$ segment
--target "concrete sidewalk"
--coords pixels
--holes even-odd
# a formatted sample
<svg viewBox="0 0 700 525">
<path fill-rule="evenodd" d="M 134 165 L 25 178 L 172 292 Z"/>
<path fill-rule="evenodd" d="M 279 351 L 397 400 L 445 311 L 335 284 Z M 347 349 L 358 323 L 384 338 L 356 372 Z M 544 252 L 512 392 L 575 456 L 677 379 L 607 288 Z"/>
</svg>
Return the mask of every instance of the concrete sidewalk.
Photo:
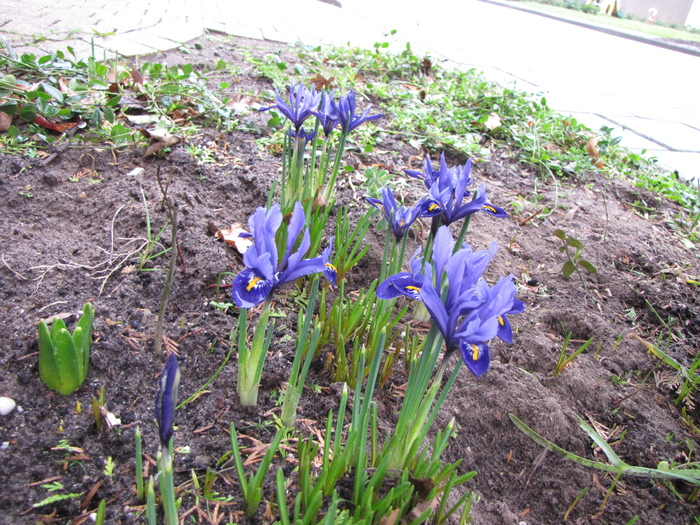
<svg viewBox="0 0 700 525">
<path fill-rule="evenodd" d="M 688 179 L 700 176 L 700 56 L 674 48 L 651 37 L 613 32 L 528 12 L 501 0 L 463 0 L 456 5 L 452 0 L 433 0 L 429 6 L 418 0 L 389 1 L 343 0 L 343 9 L 314 0 L 187 0 L 103 0 L 98 4 L 89 0 L 65 0 L 59 4 L 45 0 L 0 0 L 0 34 L 20 53 L 64 49 L 70 44 L 79 56 L 90 55 L 93 41 L 97 57 L 102 57 L 105 49 L 128 56 L 172 49 L 211 30 L 244 37 L 292 43 L 371 46 L 376 42 L 391 41 L 394 50 L 402 50 L 408 41 L 416 53 L 428 53 L 457 67 L 478 68 L 489 78 L 546 97 L 550 106 L 596 129 L 604 125 L 615 128 L 613 135 L 622 136 L 624 146 L 658 158 L 662 165 Z M 392 37 L 386 37 L 394 29 L 398 32 Z"/>
</svg>

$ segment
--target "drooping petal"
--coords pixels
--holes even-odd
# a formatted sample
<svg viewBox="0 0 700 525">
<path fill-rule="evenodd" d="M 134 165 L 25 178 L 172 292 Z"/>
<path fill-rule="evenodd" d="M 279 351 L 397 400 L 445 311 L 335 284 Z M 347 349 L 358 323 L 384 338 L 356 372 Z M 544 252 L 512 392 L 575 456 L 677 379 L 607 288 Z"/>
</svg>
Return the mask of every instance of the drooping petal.
<svg viewBox="0 0 700 525">
<path fill-rule="evenodd" d="M 321 255 L 310 259 L 303 259 L 296 261 L 296 259 L 292 266 L 291 261 L 295 259 L 295 253 L 290 258 L 290 265 L 288 269 L 279 275 L 279 285 L 281 285 L 294 280 L 300 277 L 317 273 L 325 272 L 326 267 Z"/>
<path fill-rule="evenodd" d="M 422 283 L 413 278 L 413 275 L 407 272 L 401 272 L 388 278 L 378 286 L 376 293 L 377 297 L 384 299 L 392 299 L 402 295 L 415 300 L 420 300 L 421 296 L 420 291 Z"/>
<path fill-rule="evenodd" d="M 255 268 L 246 268 L 237 275 L 232 284 L 232 297 L 234 301 L 239 308 L 251 308 L 263 302 L 271 293 L 276 284 L 274 277 L 269 279 Z"/>
<path fill-rule="evenodd" d="M 480 377 L 487 371 L 490 365 L 490 351 L 488 345 L 484 343 L 476 344 L 462 342 L 460 345 L 460 350 L 463 360 L 469 369 L 475 376 Z"/>
</svg>

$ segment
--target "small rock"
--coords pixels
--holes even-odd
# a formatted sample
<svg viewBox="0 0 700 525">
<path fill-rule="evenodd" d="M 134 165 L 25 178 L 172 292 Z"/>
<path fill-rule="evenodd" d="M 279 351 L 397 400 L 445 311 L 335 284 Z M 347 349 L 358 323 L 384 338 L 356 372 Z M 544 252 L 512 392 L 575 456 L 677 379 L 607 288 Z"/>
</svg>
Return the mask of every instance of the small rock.
<svg viewBox="0 0 700 525">
<path fill-rule="evenodd" d="M 133 177 L 142 175 L 145 171 L 145 169 L 141 167 L 137 167 L 130 171 L 127 175 L 129 177 Z"/>
<path fill-rule="evenodd" d="M 198 50 L 202 50 L 204 46 L 199 42 L 195 42 L 194 47 Z"/>
<path fill-rule="evenodd" d="M 0 444 L 0 450 L 5 450 L 9 448 L 9 442 L 2 442 L 2 444 Z"/>
<path fill-rule="evenodd" d="M 5 416 L 9 414 L 14 410 L 16 406 L 16 402 L 12 399 L 8 397 L 0 397 L 0 415 Z"/>
</svg>

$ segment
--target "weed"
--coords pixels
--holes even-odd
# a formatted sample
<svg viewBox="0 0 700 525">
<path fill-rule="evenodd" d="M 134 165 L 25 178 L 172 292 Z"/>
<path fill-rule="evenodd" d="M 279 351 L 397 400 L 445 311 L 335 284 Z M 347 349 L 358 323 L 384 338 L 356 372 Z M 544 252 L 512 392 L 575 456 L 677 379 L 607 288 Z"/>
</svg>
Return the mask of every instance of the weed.
<svg viewBox="0 0 700 525">
<path fill-rule="evenodd" d="M 553 234 L 562 241 L 562 245 L 558 250 L 565 254 L 568 259 L 562 267 L 561 272 L 565 277 L 569 277 L 575 272 L 577 273 L 585 290 L 587 290 L 587 286 L 583 277 L 578 268 L 580 267 L 592 274 L 598 273 L 596 267 L 588 261 L 582 258 L 584 248 L 582 243 L 577 239 L 567 235 L 562 229 L 556 229 Z M 573 247 L 574 253 L 570 252 Z"/>
</svg>

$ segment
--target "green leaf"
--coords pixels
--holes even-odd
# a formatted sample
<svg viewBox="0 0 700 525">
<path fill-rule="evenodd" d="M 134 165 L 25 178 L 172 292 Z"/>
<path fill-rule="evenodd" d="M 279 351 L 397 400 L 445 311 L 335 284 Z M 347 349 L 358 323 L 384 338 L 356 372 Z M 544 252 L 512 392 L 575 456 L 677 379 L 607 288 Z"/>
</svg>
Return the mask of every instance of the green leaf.
<svg viewBox="0 0 700 525">
<path fill-rule="evenodd" d="M 95 311 L 92 303 L 86 303 L 84 307 L 84 312 L 77 324 L 76 328 L 73 335 L 73 339 L 79 356 L 82 356 L 82 366 L 81 383 L 85 379 L 89 365 L 90 349 L 92 338 L 92 329 Z"/>
<path fill-rule="evenodd" d="M 560 229 L 558 229 L 553 232 L 553 234 L 554 236 L 560 239 L 564 240 L 566 237 L 566 235 L 564 231 Z"/>
<path fill-rule="evenodd" d="M 110 123 L 114 123 L 115 117 L 114 112 L 111 108 L 111 107 L 106 106 L 103 110 L 105 119 Z"/>
<path fill-rule="evenodd" d="M 11 125 L 7 131 L 8 135 L 14 140 L 16 140 L 20 135 L 19 129 L 14 125 Z"/>
<path fill-rule="evenodd" d="M 577 239 L 572 237 L 567 237 L 565 241 L 568 245 L 577 249 L 582 249 L 583 247 L 582 243 Z"/>
<path fill-rule="evenodd" d="M 596 274 L 597 272 L 597 268 L 591 263 L 589 261 L 581 259 L 577 261 L 578 264 L 590 273 L 592 274 Z"/>
<path fill-rule="evenodd" d="M 41 380 L 50 388 L 54 390 L 59 390 L 60 386 L 59 373 L 55 357 L 55 349 L 52 336 L 45 321 L 42 319 L 39 323 L 39 370 Z"/>
<path fill-rule="evenodd" d="M 82 383 L 80 379 L 81 375 L 82 363 L 79 356 L 73 339 L 70 333 L 67 329 L 61 329 L 54 339 L 54 345 L 56 350 L 55 355 L 59 378 L 59 388 L 57 389 L 61 394 L 68 395 L 74 392 Z"/>
<path fill-rule="evenodd" d="M 14 101 L 8 101 L 1 104 L 0 105 L 0 111 L 9 115 L 13 115 L 17 112 L 18 106 L 16 102 Z"/>
<path fill-rule="evenodd" d="M 36 119 L 37 111 L 35 104 L 26 104 L 21 108 L 20 113 L 20 117 L 27 122 L 32 122 Z"/>
<path fill-rule="evenodd" d="M 48 82 L 44 82 L 41 84 L 45 92 L 52 96 L 54 99 L 60 103 L 63 103 L 64 98 L 62 93 L 57 89 L 53 86 L 47 83 Z"/>
<path fill-rule="evenodd" d="M 575 266 L 574 265 L 571 261 L 567 261 L 563 266 L 561 271 L 562 273 L 565 277 L 569 277 L 573 274 L 575 270 Z"/>
</svg>

